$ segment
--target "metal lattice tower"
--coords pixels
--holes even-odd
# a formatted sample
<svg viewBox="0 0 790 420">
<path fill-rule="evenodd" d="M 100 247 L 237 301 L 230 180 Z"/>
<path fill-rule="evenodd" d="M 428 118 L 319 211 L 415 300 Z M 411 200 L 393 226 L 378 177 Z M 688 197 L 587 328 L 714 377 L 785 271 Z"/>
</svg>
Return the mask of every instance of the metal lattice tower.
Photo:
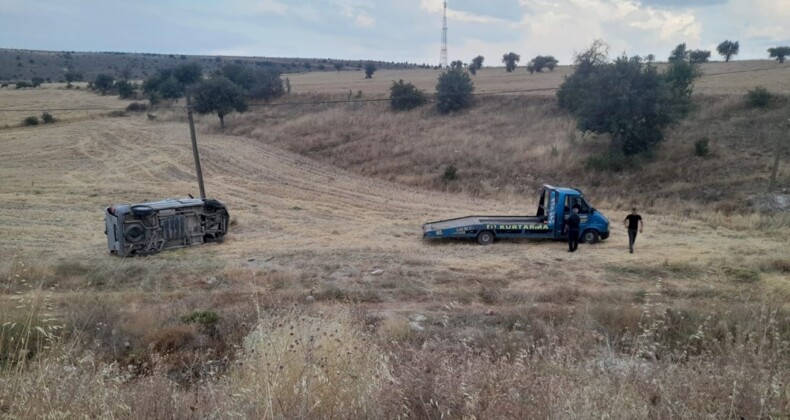
<svg viewBox="0 0 790 420">
<path fill-rule="evenodd" d="M 447 1 L 444 1 L 443 23 L 442 34 L 442 41 L 440 57 L 440 67 L 444 68 L 448 68 L 447 38 Z"/>
</svg>

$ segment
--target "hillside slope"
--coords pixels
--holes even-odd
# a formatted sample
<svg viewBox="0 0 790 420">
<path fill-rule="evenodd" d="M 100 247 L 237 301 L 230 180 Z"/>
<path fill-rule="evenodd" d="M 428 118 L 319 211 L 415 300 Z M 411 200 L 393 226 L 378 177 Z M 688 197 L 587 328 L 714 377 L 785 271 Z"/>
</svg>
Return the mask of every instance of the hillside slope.
<svg viewBox="0 0 790 420">
<path fill-rule="evenodd" d="M 748 109 L 742 96 L 695 96 L 695 112 L 666 132 L 666 138 L 653 159 L 641 164 L 641 168 L 617 173 L 588 170 L 584 162 L 591 156 L 605 154 L 609 147 L 608 136 L 585 135 L 576 130 L 574 121 L 558 109 L 552 96 L 511 96 L 479 97 L 476 107 L 456 115 L 440 116 L 429 105 L 411 112 L 391 112 L 386 103 L 378 103 L 295 108 L 283 107 L 236 116 L 229 126 L 229 132 L 254 138 L 355 172 L 411 186 L 500 198 L 504 195 L 530 195 L 544 183 L 577 186 L 600 201 L 626 208 L 632 204 L 693 213 L 698 205 L 728 213 L 748 209 L 750 198 L 766 191 L 777 143 L 788 136 L 787 116 L 790 110 L 787 100 L 769 110 Z M 790 185 L 786 148 L 778 179 L 779 191 L 786 193 Z M 705 157 L 694 156 L 694 142 L 704 138 L 709 139 L 711 154 Z M 457 179 L 449 181 L 442 177 L 449 164 L 457 168 Z"/>
</svg>

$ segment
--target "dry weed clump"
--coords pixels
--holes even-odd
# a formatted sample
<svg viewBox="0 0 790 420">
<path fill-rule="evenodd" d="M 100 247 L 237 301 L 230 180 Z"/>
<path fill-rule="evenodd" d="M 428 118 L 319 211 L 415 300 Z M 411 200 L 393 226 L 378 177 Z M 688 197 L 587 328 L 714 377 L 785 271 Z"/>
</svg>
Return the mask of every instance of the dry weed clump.
<svg viewBox="0 0 790 420">
<path fill-rule="evenodd" d="M 304 315 L 294 311 L 270 318 L 264 317 L 245 341 L 245 352 L 228 378 L 228 392 L 231 396 L 227 410 L 230 416 L 248 418 L 375 418 L 382 414 L 377 398 L 389 376 L 387 357 L 369 336 L 357 326 L 348 312 L 340 310 L 332 314 Z"/>
<path fill-rule="evenodd" d="M 23 368 L 26 362 L 32 359 L 38 354 L 50 347 L 52 343 L 61 332 L 62 327 L 53 316 L 51 304 L 49 298 L 44 292 L 35 291 L 25 295 L 16 296 L 0 308 L 0 369 L 12 368 L 14 367 Z"/>
<path fill-rule="evenodd" d="M 0 288 L 2 301 L 0 301 L 0 369 L 22 369 L 27 361 L 31 360 L 39 353 L 50 347 L 52 343 L 61 333 L 62 326 L 56 319 L 54 315 L 50 293 L 42 289 L 43 280 L 30 280 L 28 276 L 37 270 L 30 271 L 30 267 L 21 261 L 17 260 L 10 263 Z M 11 295 L 7 297 L 2 295 Z"/>
<path fill-rule="evenodd" d="M 91 417 L 100 418 L 131 417 L 130 407 L 125 404 L 123 384 L 130 379 L 128 374 L 123 373 L 116 364 L 97 363 L 93 357 L 88 353 L 79 358 L 70 357 L 63 352 L 53 351 L 46 356 L 32 362 L 27 368 L 11 374 L 5 371 L 0 372 L 0 411 L 8 418 L 60 418 Z"/>
</svg>

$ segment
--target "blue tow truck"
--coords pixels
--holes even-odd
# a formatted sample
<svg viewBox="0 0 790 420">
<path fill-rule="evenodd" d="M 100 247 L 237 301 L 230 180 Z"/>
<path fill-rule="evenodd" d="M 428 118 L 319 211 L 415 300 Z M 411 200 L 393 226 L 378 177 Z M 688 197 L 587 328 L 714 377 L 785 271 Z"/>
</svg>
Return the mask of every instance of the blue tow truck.
<svg viewBox="0 0 790 420">
<path fill-rule="evenodd" d="M 457 238 L 475 239 L 480 245 L 487 245 L 500 238 L 546 238 L 555 239 L 568 238 L 563 231 L 565 222 L 574 206 L 579 206 L 580 226 L 580 242 L 593 243 L 609 238 L 609 222 L 607 218 L 588 203 L 580 190 L 571 188 L 562 188 L 544 185 L 540 197 L 536 216 L 469 216 L 425 223 L 422 227 L 424 239 Z"/>
</svg>

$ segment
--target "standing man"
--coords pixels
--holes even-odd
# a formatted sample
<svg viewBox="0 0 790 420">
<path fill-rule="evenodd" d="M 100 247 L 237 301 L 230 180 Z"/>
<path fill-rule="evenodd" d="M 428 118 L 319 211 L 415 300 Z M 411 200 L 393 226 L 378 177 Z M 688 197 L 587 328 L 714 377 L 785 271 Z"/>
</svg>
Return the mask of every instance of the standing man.
<svg viewBox="0 0 790 420">
<path fill-rule="evenodd" d="M 579 205 L 574 205 L 571 214 L 566 221 L 564 230 L 568 233 L 568 242 L 569 248 L 568 252 L 575 252 L 578 246 L 580 219 L 578 215 L 579 209 Z"/>
<path fill-rule="evenodd" d="M 629 250 L 633 255 L 634 249 L 634 245 L 637 235 L 637 230 L 642 234 L 644 225 L 642 218 L 637 212 L 636 207 L 632 208 L 632 213 L 627 216 L 624 221 L 625 226 L 628 230 L 629 242 Z"/>
</svg>

